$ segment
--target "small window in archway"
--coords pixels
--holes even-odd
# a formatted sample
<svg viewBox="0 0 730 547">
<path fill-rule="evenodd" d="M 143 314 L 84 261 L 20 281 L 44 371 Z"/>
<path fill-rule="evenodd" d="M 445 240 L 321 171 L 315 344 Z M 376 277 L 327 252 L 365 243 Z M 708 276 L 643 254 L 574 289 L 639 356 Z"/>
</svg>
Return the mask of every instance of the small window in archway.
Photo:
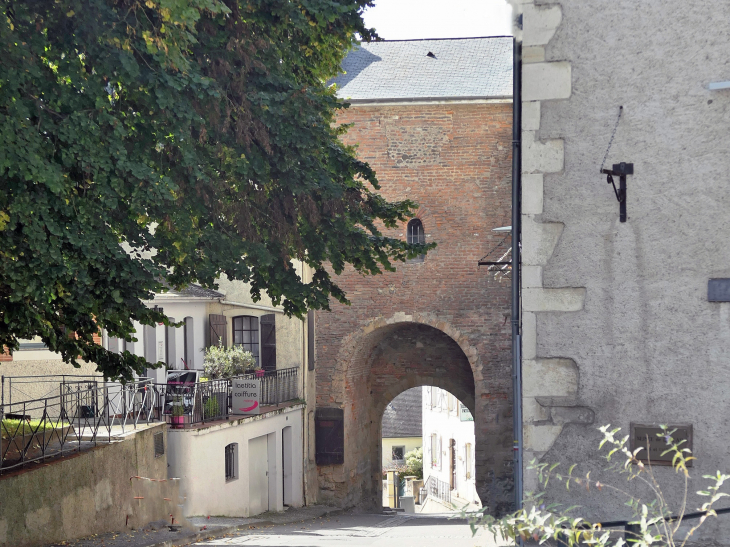
<svg viewBox="0 0 730 547">
<path fill-rule="evenodd" d="M 425 244 L 425 232 L 421 219 L 415 218 L 410 220 L 407 226 L 407 243 L 412 244 Z M 410 262 L 423 262 L 425 258 L 425 253 L 407 261 Z"/>
</svg>

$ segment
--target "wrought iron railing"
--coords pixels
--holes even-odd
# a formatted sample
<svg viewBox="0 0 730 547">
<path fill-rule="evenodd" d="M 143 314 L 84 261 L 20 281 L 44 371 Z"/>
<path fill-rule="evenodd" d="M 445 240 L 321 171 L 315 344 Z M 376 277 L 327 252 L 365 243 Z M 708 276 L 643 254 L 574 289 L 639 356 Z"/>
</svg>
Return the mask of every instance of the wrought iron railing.
<svg viewBox="0 0 730 547">
<path fill-rule="evenodd" d="M 109 443 L 141 425 L 164 420 L 175 427 L 187 427 L 241 416 L 231 413 L 231 380 L 216 380 L 186 384 L 154 384 L 148 379 L 127 383 L 105 382 L 99 377 L 64 377 L 56 385 L 53 395 L 19 401 L 15 399 L 0 401 L 0 473 L 26 464 L 76 452 L 104 443 Z M 299 397 L 298 367 L 247 375 L 245 379 L 261 379 L 261 406 L 277 405 Z"/>
<path fill-rule="evenodd" d="M 76 452 L 96 446 L 100 443 L 110 443 L 116 438 L 143 424 L 156 420 L 154 398 L 149 379 L 124 385 L 85 380 L 58 384 L 59 395 L 0 404 L 0 473 L 26 464 Z"/>
<path fill-rule="evenodd" d="M 232 413 L 231 380 L 223 379 L 203 382 L 172 384 L 154 384 L 155 399 L 160 406 L 158 414 L 175 428 L 183 428 L 243 416 Z M 250 380 L 261 380 L 260 400 L 259 405 L 264 406 L 276 405 L 299 398 L 298 370 L 299 366 L 280 370 L 245 374 L 236 378 Z"/>
<path fill-rule="evenodd" d="M 433 475 L 428 478 L 424 488 L 427 495 L 441 500 L 451 505 L 451 491 L 450 484 L 439 479 Z"/>
</svg>

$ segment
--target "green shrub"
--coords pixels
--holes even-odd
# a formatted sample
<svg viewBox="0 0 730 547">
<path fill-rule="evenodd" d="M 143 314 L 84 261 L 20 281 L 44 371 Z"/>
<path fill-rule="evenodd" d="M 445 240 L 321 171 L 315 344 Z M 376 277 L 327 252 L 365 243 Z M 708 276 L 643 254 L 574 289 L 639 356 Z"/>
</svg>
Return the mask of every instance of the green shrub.
<svg viewBox="0 0 730 547">
<path fill-rule="evenodd" d="M 219 345 L 207 348 L 205 352 L 204 363 L 204 372 L 206 377 L 210 380 L 235 377 L 256 370 L 256 360 L 252 353 L 244 350 L 242 346 L 235 346 L 228 348 Z"/>
<path fill-rule="evenodd" d="M 204 417 L 205 419 L 219 416 L 220 410 L 217 398 L 213 395 L 210 395 L 204 405 Z"/>
<path fill-rule="evenodd" d="M 419 479 L 423 479 L 423 448 L 417 448 L 411 451 L 410 451 L 405 454 L 405 474 L 409 476 L 415 476 Z"/>
<path fill-rule="evenodd" d="M 646 448 L 640 447 L 632 452 L 626 446 L 629 436 L 616 438 L 620 428 L 612 429 L 607 425 L 599 428 L 603 435 L 599 450 L 607 445 L 609 451 L 602 456 L 610 463 L 605 469 L 628 481 L 641 483 L 652 493 L 653 499 L 642 499 L 619 486 L 591 479 L 589 473 L 584 477 L 575 473 L 576 464 L 571 465 L 566 472 L 561 471 L 558 463 L 549 464 L 532 461 L 528 468 L 535 471 L 541 491 L 536 493 L 526 492 L 523 509 L 500 519 L 484 514 L 487 508 L 469 519 L 473 531 L 480 526 L 486 527 L 497 537 L 517 542 L 531 540 L 544 544 L 551 539 L 559 540 L 568 546 L 587 545 L 594 547 L 621 547 L 627 545 L 634 547 L 684 547 L 698 528 L 710 517 L 717 516 L 713 506 L 718 500 L 730 495 L 719 491 L 725 481 L 730 480 L 730 475 L 719 473 L 703 476 L 709 483 L 705 490 L 696 492 L 707 500 L 696 510 L 704 515 L 696 521 L 683 521 L 687 511 L 690 478 L 687 463 L 694 459 L 689 449 L 682 446 L 685 440 L 675 441 L 672 436 L 676 430 L 661 426 L 666 447 L 662 455 L 671 455 L 673 469 L 684 478 L 684 491 L 674 492 L 661 486 L 650 466 L 637 457 Z M 547 504 L 543 499 L 549 481 L 557 482 L 569 489 L 576 486 L 598 495 L 604 492 L 624 498 L 633 515 L 628 522 L 634 531 L 627 531 L 625 540 L 623 529 L 606 530 L 599 522 L 592 522 L 575 514 L 576 507 L 565 508 L 558 504 Z M 678 492 L 681 503 L 676 507 L 671 507 L 668 499 Z M 619 456 L 612 462 L 613 455 Z"/>
</svg>

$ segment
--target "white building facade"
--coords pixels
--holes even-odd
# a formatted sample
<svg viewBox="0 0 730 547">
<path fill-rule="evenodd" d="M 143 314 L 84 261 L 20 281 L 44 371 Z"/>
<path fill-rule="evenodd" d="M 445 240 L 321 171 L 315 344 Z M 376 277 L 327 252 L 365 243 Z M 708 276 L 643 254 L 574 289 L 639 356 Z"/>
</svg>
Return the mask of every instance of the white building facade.
<svg viewBox="0 0 730 547">
<path fill-rule="evenodd" d="M 470 412 L 457 398 L 445 390 L 431 386 L 424 386 L 422 400 L 423 464 L 424 486 L 432 492 L 437 489 L 448 489 L 452 506 L 458 508 L 467 507 L 480 507 L 481 503 L 475 488 L 475 443 L 474 422 Z"/>
</svg>

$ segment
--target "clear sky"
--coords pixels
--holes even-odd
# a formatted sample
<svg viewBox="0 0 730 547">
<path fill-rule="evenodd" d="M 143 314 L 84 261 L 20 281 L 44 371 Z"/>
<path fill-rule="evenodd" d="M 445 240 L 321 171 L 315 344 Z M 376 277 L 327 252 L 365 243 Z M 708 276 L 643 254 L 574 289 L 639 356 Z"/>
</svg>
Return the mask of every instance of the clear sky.
<svg viewBox="0 0 730 547">
<path fill-rule="evenodd" d="M 506 0 L 375 0 L 375 6 L 366 10 L 364 16 L 366 25 L 376 29 L 381 38 L 388 40 L 405 39 L 475 37 L 506 35 L 511 35 L 511 9 Z"/>
</svg>

